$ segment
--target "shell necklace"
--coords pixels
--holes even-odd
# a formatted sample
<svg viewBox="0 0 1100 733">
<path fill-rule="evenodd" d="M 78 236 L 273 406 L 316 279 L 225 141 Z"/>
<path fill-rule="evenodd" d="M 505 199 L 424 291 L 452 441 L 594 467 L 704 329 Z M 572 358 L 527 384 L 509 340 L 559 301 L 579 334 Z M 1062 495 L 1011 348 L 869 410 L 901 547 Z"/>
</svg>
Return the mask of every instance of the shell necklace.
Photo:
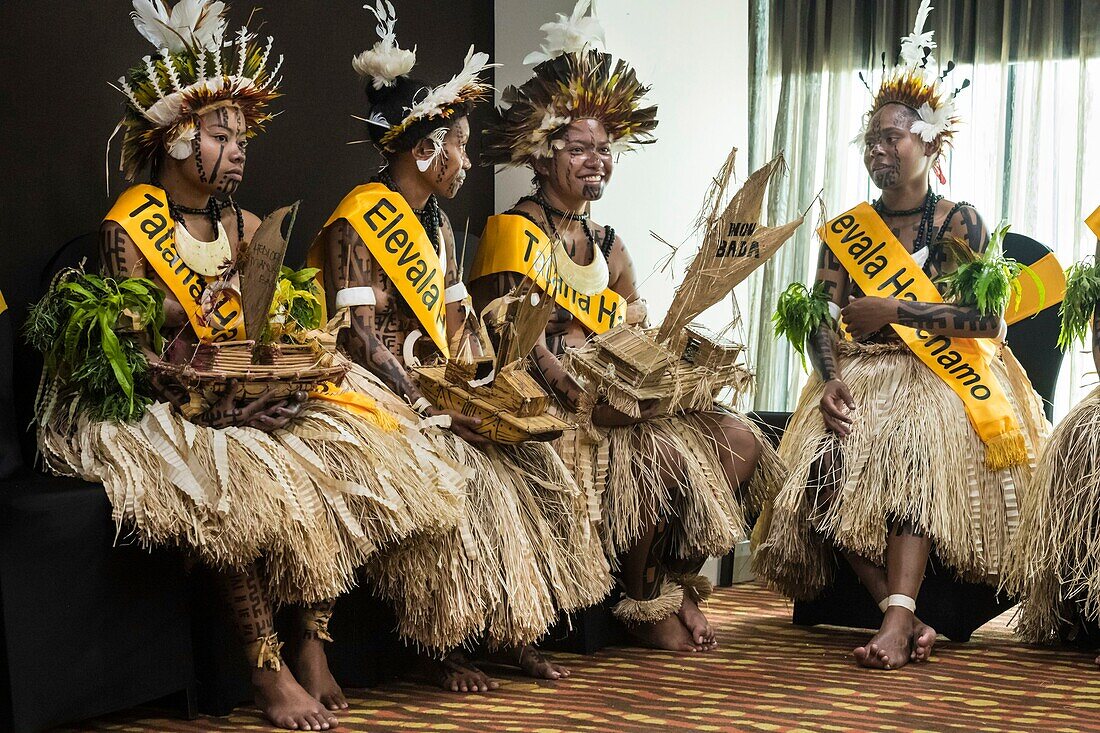
<svg viewBox="0 0 1100 733">
<path fill-rule="evenodd" d="M 175 221 L 175 243 L 178 254 L 192 270 L 206 277 L 216 277 L 232 260 L 232 251 L 227 233 L 221 223 L 217 222 L 216 238 L 210 242 L 204 242 L 191 235 L 182 221 Z"/>
</svg>

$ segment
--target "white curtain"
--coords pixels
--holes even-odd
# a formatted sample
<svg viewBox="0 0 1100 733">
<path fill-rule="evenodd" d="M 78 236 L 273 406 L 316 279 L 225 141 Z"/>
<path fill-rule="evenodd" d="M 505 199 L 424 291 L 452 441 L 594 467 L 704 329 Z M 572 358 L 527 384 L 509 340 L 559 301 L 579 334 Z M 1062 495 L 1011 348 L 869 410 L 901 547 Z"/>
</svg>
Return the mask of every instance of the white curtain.
<svg viewBox="0 0 1100 733">
<path fill-rule="evenodd" d="M 956 99 L 964 121 L 944 166 L 948 184 L 933 187 L 947 198 L 972 202 L 991 228 L 1004 218 L 1017 231 L 1052 247 L 1064 267 L 1094 251 L 1095 239 L 1081 222 L 1100 202 L 1100 4 L 1089 0 L 983 2 L 979 0 L 934 0 L 929 25 L 936 30 L 936 59 L 957 62 L 948 83 L 972 82 Z M 786 221 L 808 205 L 819 190 L 831 215 L 877 195 L 863 167 L 860 151 L 850 143 L 872 98 L 858 75 L 871 70 L 878 80 L 885 50 L 887 67 L 895 62 L 901 36 L 908 34 L 919 2 L 902 0 L 872 3 L 855 0 L 752 0 L 750 67 L 750 165 L 758 165 L 782 150 L 792 174 L 771 192 L 767 212 L 772 221 Z M 809 224 L 750 283 L 745 316 L 757 366 L 756 409 L 791 409 L 806 376 L 788 344 L 772 338 L 770 317 L 777 295 L 791 281 L 811 281 L 819 245 Z M 1097 380 L 1088 350 L 1077 348 L 1066 358 L 1055 401 L 1057 419 Z"/>
</svg>

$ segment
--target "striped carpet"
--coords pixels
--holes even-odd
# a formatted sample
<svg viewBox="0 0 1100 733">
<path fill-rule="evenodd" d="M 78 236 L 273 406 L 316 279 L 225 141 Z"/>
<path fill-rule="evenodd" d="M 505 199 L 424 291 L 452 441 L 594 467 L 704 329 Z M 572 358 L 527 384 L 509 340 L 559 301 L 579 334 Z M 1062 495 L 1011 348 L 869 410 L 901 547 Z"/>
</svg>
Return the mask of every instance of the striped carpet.
<svg viewBox="0 0 1100 733">
<path fill-rule="evenodd" d="M 795 628 L 790 623 L 790 608 L 783 599 L 751 583 L 719 591 L 709 605 L 709 615 L 719 628 L 720 649 L 713 653 L 688 656 L 631 649 L 608 649 L 593 657 L 560 657 L 572 666 L 573 676 L 565 682 L 537 684 L 520 677 L 502 676 L 502 688 L 489 696 L 461 696 L 407 683 L 390 684 L 371 690 L 350 692 L 351 709 L 341 715 L 341 731 L 565 732 L 702 731 L 991 731 L 1100 731 L 1100 674 L 1089 655 L 1022 646 L 1012 641 L 1005 616 L 982 629 L 969 644 L 940 643 L 932 662 L 889 673 L 858 668 L 848 652 L 868 635 L 849 631 Z M 142 710 L 89 723 L 77 730 L 177 733 L 270 730 L 254 710 L 241 709 L 230 717 L 182 721 L 157 718 Z"/>
</svg>

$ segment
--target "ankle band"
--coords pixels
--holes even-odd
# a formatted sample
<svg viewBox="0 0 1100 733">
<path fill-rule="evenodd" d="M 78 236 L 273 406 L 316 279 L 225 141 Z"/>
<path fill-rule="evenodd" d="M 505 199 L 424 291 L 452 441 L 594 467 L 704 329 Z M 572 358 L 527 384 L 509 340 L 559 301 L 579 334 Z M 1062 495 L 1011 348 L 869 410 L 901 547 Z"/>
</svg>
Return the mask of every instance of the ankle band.
<svg viewBox="0 0 1100 733">
<path fill-rule="evenodd" d="M 699 574 L 685 574 L 672 578 L 683 588 L 685 596 L 697 604 L 704 602 L 709 599 L 713 592 L 713 583 L 706 576 Z"/>
<path fill-rule="evenodd" d="M 311 634 L 324 641 L 329 642 L 334 641 L 329 631 L 329 626 L 332 616 L 332 610 L 322 611 L 311 609 L 304 609 L 302 618 L 304 630 L 307 634 Z"/>
<path fill-rule="evenodd" d="M 262 636 L 245 646 L 246 659 L 255 660 L 255 669 L 266 669 L 277 672 L 281 670 L 282 662 L 280 653 L 283 645 L 278 639 L 277 633 L 273 632 L 269 635 Z"/>
<path fill-rule="evenodd" d="M 613 615 L 624 623 L 629 625 L 661 621 L 677 612 L 683 603 L 684 591 L 681 587 L 673 583 L 664 583 L 658 596 L 649 600 L 638 600 L 625 595 L 612 609 Z"/>
<path fill-rule="evenodd" d="M 903 594 L 892 594 L 886 598 L 887 608 L 893 606 L 899 606 L 905 608 L 911 612 L 915 613 L 916 607 L 916 602 L 914 598 Z"/>
</svg>

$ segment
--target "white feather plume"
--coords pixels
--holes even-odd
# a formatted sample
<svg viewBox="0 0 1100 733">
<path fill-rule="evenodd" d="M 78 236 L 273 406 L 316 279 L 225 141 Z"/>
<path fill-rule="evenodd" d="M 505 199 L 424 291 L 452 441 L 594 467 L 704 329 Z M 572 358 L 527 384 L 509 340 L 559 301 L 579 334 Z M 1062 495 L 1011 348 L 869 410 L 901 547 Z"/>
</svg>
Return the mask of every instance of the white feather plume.
<svg viewBox="0 0 1100 733">
<path fill-rule="evenodd" d="M 948 98 L 938 109 L 933 110 L 929 103 L 925 102 L 918 111 L 919 120 L 913 122 L 910 131 L 919 135 L 924 142 L 931 143 L 951 126 L 951 120 L 955 112 L 954 102 Z"/>
<path fill-rule="evenodd" d="M 545 23 L 540 28 L 547 36 L 540 50 L 529 54 L 523 59 L 523 64 L 535 64 L 555 58 L 566 53 L 575 53 L 590 49 L 602 51 L 605 45 L 604 29 L 595 15 L 595 0 L 578 0 L 570 16 L 557 14 L 558 21 Z M 585 17 L 590 9 L 592 14 Z"/>
<path fill-rule="evenodd" d="M 222 43 L 227 23 L 224 17 L 225 5 L 221 0 L 182 0 L 169 10 L 165 4 L 165 0 L 133 0 L 133 9 L 131 16 L 138 31 L 158 49 L 166 49 L 174 54 L 185 51 L 189 46 L 214 50 L 219 49 Z"/>
<path fill-rule="evenodd" d="M 500 65 L 488 63 L 489 57 L 487 53 L 481 52 L 475 52 L 472 44 L 465 59 L 463 69 L 449 81 L 430 90 L 424 98 L 410 109 L 406 119 L 419 119 L 432 116 L 458 99 L 463 89 L 477 82 L 480 74 L 484 71 Z"/>
<path fill-rule="evenodd" d="M 369 78 L 375 89 L 394 84 L 397 78 L 407 74 L 414 68 L 416 60 L 415 48 L 411 51 L 397 47 L 395 32 L 396 16 L 394 7 L 389 0 L 376 0 L 375 6 L 366 5 L 362 6 L 374 15 L 378 22 L 376 30 L 380 40 L 371 48 L 352 58 L 353 70 L 363 78 Z"/>
<path fill-rule="evenodd" d="M 933 49 L 937 47 L 934 41 L 934 30 L 925 30 L 929 13 L 932 9 L 931 0 L 922 0 L 915 19 L 913 32 L 909 35 L 902 39 L 899 57 L 899 64 L 911 68 L 919 66 L 925 57 L 925 49 Z"/>
</svg>

